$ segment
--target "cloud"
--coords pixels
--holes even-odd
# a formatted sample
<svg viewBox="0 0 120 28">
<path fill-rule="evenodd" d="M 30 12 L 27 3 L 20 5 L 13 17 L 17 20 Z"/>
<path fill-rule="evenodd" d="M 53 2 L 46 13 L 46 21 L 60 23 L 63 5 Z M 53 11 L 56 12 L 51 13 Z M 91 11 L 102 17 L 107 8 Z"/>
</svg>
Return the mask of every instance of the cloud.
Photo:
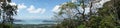
<svg viewBox="0 0 120 28">
<path fill-rule="evenodd" d="M 95 9 L 103 7 L 103 4 L 111 0 L 100 0 L 102 1 L 92 4 L 94 5 L 92 9 Z M 85 8 L 85 12 L 87 15 L 90 11 L 89 12 L 90 8 L 88 7 Z M 92 12 L 98 12 L 96 10 L 92 10 Z M 82 7 L 78 7 L 82 10 L 83 11 Z"/>
<path fill-rule="evenodd" d="M 77 0 L 72 0 L 72 2 L 77 2 Z"/>
<path fill-rule="evenodd" d="M 91 8 L 87 7 L 85 9 L 85 14 L 88 14 L 90 9 Z M 79 8 L 79 9 L 82 13 L 83 11 L 83 9 L 81 5 Z"/>
<path fill-rule="evenodd" d="M 25 3 L 20 3 L 22 4 L 18 4 L 17 8 L 18 6 L 18 11 L 17 9 L 18 13 L 21 9 L 23 9 L 27 8 L 27 6 L 23 4 Z"/>
<path fill-rule="evenodd" d="M 8 3 L 11 5 L 18 5 L 16 3 L 12 2 L 13 3 Z"/>
<path fill-rule="evenodd" d="M 32 5 L 27 9 L 29 13 L 39 13 L 43 14 L 45 11 L 45 9 L 43 8 L 37 8 L 37 9 Z"/>
<path fill-rule="evenodd" d="M 111 0 L 102 0 L 99 2 L 94 4 L 94 7 L 99 8 L 103 7 L 103 4 Z"/>
<path fill-rule="evenodd" d="M 23 9 L 27 8 L 26 4 L 25 6 L 24 3 L 21 4 L 18 4 L 18 9 Z"/>
<path fill-rule="evenodd" d="M 55 12 L 59 12 L 60 11 L 59 6 L 60 8 L 60 5 L 56 5 L 53 9 L 52 11 Z"/>
<path fill-rule="evenodd" d="M 17 12 L 19 12 L 21 8 L 22 9 L 27 8 L 22 2 L 22 4 L 18 4 L 19 5 L 17 6 L 18 8 Z M 16 3 L 12 2 L 13 3 L 8 3 L 13 6 L 16 5 L 18 5 Z"/>
</svg>

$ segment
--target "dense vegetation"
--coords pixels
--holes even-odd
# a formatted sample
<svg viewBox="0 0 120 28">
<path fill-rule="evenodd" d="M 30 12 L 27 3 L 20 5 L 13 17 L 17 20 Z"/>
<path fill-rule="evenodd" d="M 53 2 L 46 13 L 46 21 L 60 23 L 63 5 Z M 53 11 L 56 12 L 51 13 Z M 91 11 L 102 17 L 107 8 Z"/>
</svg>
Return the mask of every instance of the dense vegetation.
<svg viewBox="0 0 120 28">
<path fill-rule="evenodd" d="M 60 8 L 61 9 L 59 13 L 57 13 L 56 17 L 57 15 L 57 18 L 61 19 L 59 17 L 63 18 L 64 20 L 57 25 L 56 28 L 120 28 L 120 15 L 119 10 L 120 12 L 119 8 L 120 10 L 120 0 L 111 0 L 107 2 L 102 5 L 104 7 L 99 7 L 98 5 L 97 7 L 93 4 L 100 2 L 101 0 L 100 1 L 94 0 L 79 0 L 76 2 L 67 2 L 66 4 L 62 4 Z M 89 13 L 86 14 L 85 12 L 87 7 L 88 9 L 89 7 Z M 84 10 L 79 10 L 79 8 L 80 7 Z"/>
<path fill-rule="evenodd" d="M 75 2 L 70 2 L 72 1 L 68 2 L 67 2 L 63 4 L 61 4 L 60 8 L 59 6 L 60 11 L 58 13 L 54 13 L 56 14 L 54 18 L 57 19 L 58 19 L 58 20 L 58 21 L 62 21 L 57 23 L 59 24 L 51 26 L 44 25 L 46 24 L 42 25 L 23 25 L 19 24 L 21 25 L 16 24 L 18 25 L 14 24 L 13 26 L 13 19 L 14 21 L 13 17 L 16 13 L 17 7 L 16 5 L 12 5 L 8 4 L 12 1 L 10 0 L 6 0 L 8 1 L 2 0 L 0 2 L 3 2 L 1 7 L 0 10 L 0 15 L 1 17 L 0 18 L 4 20 L 0 22 L 0 28 L 13 28 L 14 25 L 14 28 L 120 28 L 120 12 L 119 14 L 120 10 L 120 0 L 112 0 L 108 1 L 105 3 L 102 4 L 104 5 L 100 4 L 99 6 L 95 4 L 100 2 L 103 0 L 78 0 Z M 86 9 L 90 9 L 88 11 L 90 12 L 85 12 L 88 10 Z M 63 19 L 61 20 L 59 20 L 59 19 Z M 52 25 L 51 23 L 50 25 Z"/>
<path fill-rule="evenodd" d="M 13 24 L 14 19 L 13 16 L 17 14 L 17 10 L 16 12 L 17 8 L 17 6 L 16 5 L 12 5 L 11 2 L 11 0 L 0 0 L 0 19 L 3 21 L 0 21 L 0 28 L 13 28 L 12 24 Z"/>
</svg>

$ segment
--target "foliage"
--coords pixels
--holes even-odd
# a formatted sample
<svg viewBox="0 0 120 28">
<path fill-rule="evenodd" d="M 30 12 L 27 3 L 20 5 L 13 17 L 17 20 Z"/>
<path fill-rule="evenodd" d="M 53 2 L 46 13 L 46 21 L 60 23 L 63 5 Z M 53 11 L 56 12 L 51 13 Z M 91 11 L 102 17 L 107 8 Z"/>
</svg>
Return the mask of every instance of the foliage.
<svg viewBox="0 0 120 28">
<path fill-rule="evenodd" d="M 60 13 L 62 15 L 63 13 L 67 13 L 67 14 L 76 14 L 76 15 L 71 15 L 70 17 L 67 18 L 64 18 L 64 20 L 60 24 L 62 25 L 60 25 L 61 26 L 61 28 L 119 28 L 120 24 L 119 22 L 120 22 L 120 20 L 116 20 L 116 19 L 120 19 L 119 17 L 119 10 L 120 8 L 119 8 L 120 6 L 119 6 L 120 0 L 111 0 L 111 1 L 105 3 L 102 8 L 97 8 L 96 12 L 97 11 L 96 13 L 93 13 L 93 12 L 89 12 L 88 14 L 84 14 L 84 11 L 85 11 L 85 6 L 89 6 L 89 5 L 85 5 L 85 3 L 84 3 L 85 1 L 81 0 L 82 2 L 81 1 L 82 5 L 80 4 L 79 5 L 81 5 L 83 9 L 83 11 L 81 13 L 80 10 L 78 9 L 79 6 L 78 6 L 78 4 L 75 3 L 67 3 L 67 4 L 63 4 L 63 6 L 62 6 L 64 9 L 63 10 L 66 10 L 66 7 L 68 9 L 69 8 L 69 10 L 66 11 L 69 11 L 69 12 L 62 12 L 62 11 L 60 11 L 61 13 Z M 80 12 L 81 14 L 72 13 L 72 12 L 70 12 L 70 11 L 75 11 L 75 10 L 70 10 L 70 9 L 76 9 L 79 10 L 79 11 L 76 12 Z M 90 5 L 91 7 L 90 8 L 92 8 L 94 6 Z M 94 0 L 91 2 L 93 5 L 94 3 L 92 3 Z M 75 16 L 75 17 L 71 17 L 71 16 Z M 72 24 L 76 24 L 76 25 L 72 25 Z M 92 11 L 92 9 L 89 10 Z M 89 14 L 89 13 L 92 13 L 92 14 Z M 76 19 L 76 17 L 78 18 Z M 78 26 L 76 27 L 76 26 Z M 89 2 L 89 1 L 88 1 Z M 98 1 L 99 2 L 99 1 Z M 116 1 L 116 2 L 115 1 Z M 115 2 L 115 3 L 114 3 Z M 85 6 L 84 5 L 85 5 Z M 70 13 L 69 12 L 70 12 Z"/>
<path fill-rule="evenodd" d="M 2 17 L 0 17 L 2 20 L 0 24 L 1 24 L 1 28 L 13 28 L 12 24 L 13 24 L 14 19 L 13 16 L 17 14 L 17 10 L 16 12 L 17 8 L 17 5 L 11 5 L 10 2 L 11 4 L 11 0 L 6 0 L 8 1 L 4 0 L 3 1 L 2 0 L 0 4 L 2 4 L 1 8 L 0 9 L 0 16 Z"/>
<path fill-rule="evenodd" d="M 81 25 L 76 28 L 85 28 L 85 25 Z"/>
</svg>

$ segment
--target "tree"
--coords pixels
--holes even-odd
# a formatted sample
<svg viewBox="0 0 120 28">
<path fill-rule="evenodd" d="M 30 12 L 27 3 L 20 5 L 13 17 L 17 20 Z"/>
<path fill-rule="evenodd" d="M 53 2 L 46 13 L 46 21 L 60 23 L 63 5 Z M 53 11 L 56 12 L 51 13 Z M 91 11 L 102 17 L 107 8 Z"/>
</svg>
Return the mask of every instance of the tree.
<svg viewBox="0 0 120 28">
<path fill-rule="evenodd" d="M 72 11 L 78 12 L 77 15 L 79 13 L 80 15 L 80 12 L 77 7 L 77 5 L 71 2 L 66 2 L 68 3 L 64 4 L 59 8 L 61 9 L 59 13 L 59 15 L 61 15 L 65 16 L 66 15 L 68 18 L 65 17 L 63 22 L 61 22 L 63 27 L 64 25 L 65 27 L 66 28 L 73 28 L 77 26 L 78 25 L 74 23 L 77 21 L 73 21 L 74 19 L 74 14 L 76 14 Z M 62 13 L 63 11 L 64 13 Z M 66 14 L 64 15 L 62 14 Z M 66 23 L 65 24 L 65 22 L 66 22 Z"/>
<path fill-rule="evenodd" d="M 83 3 L 76 2 L 80 4 L 77 4 L 72 2 L 67 2 L 68 3 L 62 4 L 62 6 L 60 7 L 61 10 L 60 11 L 58 15 L 63 15 L 63 16 L 67 16 L 67 18 L 66 17 L 64 18 L 64 21 L 63 20 L 61 24 L 64 24 L 65 26 L 68 26 L 64 28 L 76 28 L 77 26 L 80 25 L 80 23 L 81 21 L 85 21 L 85 5 L 83 3 L 86 3 L 83 1 Z M 83 8 L 83 12 L 80 12 L 79 7 L 82 7 Z M 80 18 L 81 16 L 80 15 L 82 15 L 83 18 Z M 63 23 L 63 22 L 66 22 L 66 23 Z M 65 25 L 66 24 L 66 25 Z"/>
<path fill-rule="evenodd" d="M 90 27 L 88 24 L 88 27 L 93 28 L 116 28 L 116 23 L 114 23 L 118 21 L 116 21 L 117 17 L 116 19 L 117 16 L 115 15 L 117 15 L 115 11 L 116 10 L 112 8 L 114 8 L 114 3 L 112 0 L 110 1 L 105 3 L 102 8 L 99 8 L 97 12 L 98 14 L 97 15 L 99 16 L 95 16 L 94 14 L 94 18 L 92 15 L 90 18 L 90 23 L 89 21 L 90 25 Z M 112 2 L 113 4 L 111 4 Z"/>
<path fill-rule="evenodd" d="M 74 3 L 75 6 L 71 6 L 71 4 L 67 3 L 66 4 L 63 4 L 62 8 L 63 10 L 60 11 L 60 15 L 62 15 L 63 13 L 65 13 L 66 15 L 75 14 L 75 15 L 69 16 L 69 18 L 65 18 L 65 20 L 63 20 L 61 24 L 63 25 L 63 27 L 65 27 L 65 28 L 71 28 L 71 24 L 76 24 L 77 23 L 77 27 L 73 25 L 73 27 L 72 28 L 119 28 L 120 27 L 120 23 L 119 22 L 120 22 L 120 20 L 116 20 L 116 19 L 119 19 L 119 0 L 115 0 L 116 2 L 114 4 L 114 0 L 112 0 L 105 3 L 103 5 L 100 5 L 104 7 L 96 7 L 92 5 L 96 4 L 96 3 L 101 2 L 102 0 L 91 0 L 86 2 L 86 1 L 83 0 L 78 0 L 78 2 L 77 3 Z M 82 7 L 83 11 L 82 12 L 78 9 L 77 10 L 79 10 L 80 14 L 73 13 L 71 11 L 75 11 L 76 9 L 75 10 L 70 10 L 73 9 L 75 7 L 75 8 L 78 8 L 80 6 Z M 85 8 L 89 6 L 90 9 L 89 9 L 90 12 L 88 14 L 85 14 L 85 11 L 86 9 Z M 92 11 L 95 9 L 95 12 Z M 90 4 L 90 5 L 87 5 L 87 4 Z M 75 16 L 75 17 L 72 17 L 72 16 Z M 65 10 L 64 12 L 63 10 Z M 77 13 L 78 11 L 76 11 Z M 76 19 L 76 17 L 78 18 Z M 79 4 L 78 4 L 79 1 Z M 111 4 L 111 3 L 113 3 Z M 116 3 L 117 2 L 117 3 Z M 94 7 L 94 8 L 93 8 Z M 69 9 L 68 8 L 69 8 Z M 68 9 L 68 10 L 67 9 Z M 66 10 L 67 10 L 67 11 Z M 76 20 L 75 19 L 76 19 Z M 80 22 L 80 23 L 79 23 Z M 66 27 L 67 26 L 67 27 Z"/>
<path fill-rule="evenodd" d="M 17 14 L 17 10 L 16 12 L 17 8 L 17 7 L 18 6 L 14 5 L 9 4 L 11 3 L 11 0 L 5 0 L 5 1 L 0 4 L 2 4 L 1 9 L 1 19 L 3 19 L 2 22 L 2 27 L 0 28 L 11 28 L 12 25 L 14 20 L 13 16 Z M 10 25 L 10 26 L 9 27 L 9 25 Z"/>
</svg>

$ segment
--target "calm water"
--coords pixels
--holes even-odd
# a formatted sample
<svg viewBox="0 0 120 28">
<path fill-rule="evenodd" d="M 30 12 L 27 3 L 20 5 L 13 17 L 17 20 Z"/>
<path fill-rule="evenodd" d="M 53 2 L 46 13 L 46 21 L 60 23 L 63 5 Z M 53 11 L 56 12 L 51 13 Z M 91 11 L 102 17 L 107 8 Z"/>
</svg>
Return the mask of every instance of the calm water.
<svg viewBox="0 0 120 28">
<path fill-rule="evenodd" d="M 23 20 L 16 22 L 13 23 L 17 24 L 55 24 L 57 23 L 53 20 L 43 20 L 39 19 L 36 19 L 32 20 Z"/>
</svg>

